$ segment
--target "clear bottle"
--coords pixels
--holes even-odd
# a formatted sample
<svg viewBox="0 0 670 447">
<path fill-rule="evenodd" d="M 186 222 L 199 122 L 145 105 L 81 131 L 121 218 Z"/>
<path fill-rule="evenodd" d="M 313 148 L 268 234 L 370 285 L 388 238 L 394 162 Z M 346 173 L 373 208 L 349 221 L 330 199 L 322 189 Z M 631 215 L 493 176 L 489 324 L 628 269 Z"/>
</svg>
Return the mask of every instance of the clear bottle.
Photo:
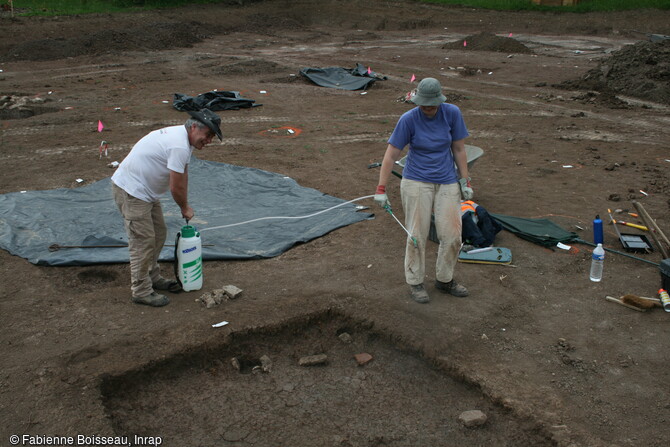
<svg viewBox="0 0 670 447">
<path fill-rule="evenodd" d="M 604 249 L 601 243 L 598 243 L 592 254 L 592 259 L 590 271 L 590 281 L 597 282 L 601 281 L 603 272 L 605 253 Z"/>
</svg>

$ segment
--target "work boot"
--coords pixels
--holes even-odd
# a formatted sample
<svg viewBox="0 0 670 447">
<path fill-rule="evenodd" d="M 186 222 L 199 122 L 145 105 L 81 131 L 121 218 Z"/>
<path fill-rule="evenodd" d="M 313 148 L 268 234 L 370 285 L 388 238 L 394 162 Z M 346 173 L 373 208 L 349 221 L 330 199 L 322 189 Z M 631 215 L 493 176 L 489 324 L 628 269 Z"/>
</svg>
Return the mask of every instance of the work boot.
<svg viewBox="0 0 670 447">
<path fill-rule="evenodd" d="M 173 293 L 179 293 L 182 289 L 180 283 L 176 280 L 170 280 L 166 278 L 161 278 L 156 282 L 152 284 L 153 288 L 157 290 L 166 290 Z"/>
<path fill-rule="evenodd" d="M 132 300 L 134 303 L 148 305 L 154 307 L 160 307 L 169 304 L 169 300 L 167 296 L 153 292 L 151 294 L 144 297 L 132 297 Z"/>
<path fill-rule="evenodd" d="M 467 297 L 469 294 L 467 288 L 457 283 L 453 279 L 449 282 L 442 282 L 438 280 L 435 281 L 435 288 L 442 292 L 450 294 L 457 297 Z"/>
<path fill-rule="evenodd" d="M 418 285 L 410 285 L 410 295 L 412 299 L 418 303 L 428 303 L 430 300 L 429 296 L 425 289 L 423 283 Z"/>
</svg>

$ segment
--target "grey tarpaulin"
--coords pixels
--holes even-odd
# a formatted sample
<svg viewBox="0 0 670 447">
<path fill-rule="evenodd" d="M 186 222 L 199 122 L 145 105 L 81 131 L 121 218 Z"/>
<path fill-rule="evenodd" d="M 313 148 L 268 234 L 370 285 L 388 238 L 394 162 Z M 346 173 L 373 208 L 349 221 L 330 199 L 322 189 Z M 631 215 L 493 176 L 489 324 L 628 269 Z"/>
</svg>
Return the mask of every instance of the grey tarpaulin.
<svg viewBox="0 0 670 447">
<path fill-rule="evenodd" d="M 179 93 L 174 93 L 173 103 L 173 107 L 180 111 L 197 111 L 206 108 L 212 111 L 233 110 L 237 110 L 241 108 L 247 108 L 260 106 L 263 104 L 255 104 L 255 100 L 245 98 L 241 97 L 239 92 L 235 91 L 210 91 L 210 92 L 199 94 L 196 98 Z"/>
<path fill-rule="evenodd" d="M 300 186 L 294 180 L 283 175 L 251 168 L 200 160 L 193 157 L 189 169 L 189 199 L 196 213 L 195 218 L 189 222 L 201 232 L 202 243 L 209 246 L 203 247 L 203 260 L 267 258 L 279 255 L 297 243 L 306 242 L 341 227 L 371 218 L 371 214 L 357 211 L 357 205 L 310 188 Z M 35 264 L 42 265 L 80 265 L 128 262 L 128 248 L 64 248 L 54 251 L 49 250 L 50 245 L 68 246 L 91 245 L 126 245 L 127 241 L 122 219 L 113 200 L 111 192 L 111 179 L 108 178 L 80 188 L 17 192 L 0 195 L 0 247 Z M 176 234 L 185 223 L 178 208 L 168 193 L 162 202 L 168 228 L 168 244 L 173 244 Z M 309 218 L 260 220 L 256 222 L 219 229 L 214 228 L 266 217 L 297 217 L 311 215 L 338 205 L 342 205 Z M 171 262 L 174 258 L 174 247 L 165 246 L 159 260 Z"/>
<path fill-rule="evenodd" d="M 386 77 L 380 76 L 373 72 L 368 73 L 368 70 L 362 65 L 359 62 L 354 69 L 347 69 L 340 67 L 314 68 L 304 68 L 300 70 L 300 74 L 320 86 L 325 87 L 347 90 L 357 90 L 366 88 L 377 80 L 386 80 Z"/>
</svg>

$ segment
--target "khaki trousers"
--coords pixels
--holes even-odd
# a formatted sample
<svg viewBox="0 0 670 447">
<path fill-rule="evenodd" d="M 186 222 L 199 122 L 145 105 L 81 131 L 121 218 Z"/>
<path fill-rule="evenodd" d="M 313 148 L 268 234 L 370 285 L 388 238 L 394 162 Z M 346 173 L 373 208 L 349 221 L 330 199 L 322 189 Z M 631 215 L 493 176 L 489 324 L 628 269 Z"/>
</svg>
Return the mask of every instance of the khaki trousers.
<svg viewBox="0 0 670 447">
<path fill-rule="evenodd" d="M 125 228 L 127 232 L 130 258 L 131 282 L 132 297 L 143 297 L 149 295 L 153 292 L 153 284 L 160 279 L 160 268 L 157 261 L 166 239 L 167 231 L 160 202 L 147 202 L 131 196 L 121 188 L 112 183 L 113 196 L 118 208 L 124 219 Z"/>
<path fill-rule="evenodd" d="M 454 271 L 461 245 L 460 191 L 458 183 L 446 185 L 427 183 L 406 179 L 401 179 L 401 196 L 407 230 L 416 238 L 419 248 L 415 247 L 411 239 L 407 239 L 405 259 L 405 268 L 406 282 L 411 285 L 423 284 L 425 276 L 425 260 L 426 244 L 430 230 L 431 222 L 431 215 L 435 215 L 435 228 L 440 242 L 437 255 L 436 266 L 436 279 L 442 282 L 448 282 L 452 280 Z"/>
</svg>

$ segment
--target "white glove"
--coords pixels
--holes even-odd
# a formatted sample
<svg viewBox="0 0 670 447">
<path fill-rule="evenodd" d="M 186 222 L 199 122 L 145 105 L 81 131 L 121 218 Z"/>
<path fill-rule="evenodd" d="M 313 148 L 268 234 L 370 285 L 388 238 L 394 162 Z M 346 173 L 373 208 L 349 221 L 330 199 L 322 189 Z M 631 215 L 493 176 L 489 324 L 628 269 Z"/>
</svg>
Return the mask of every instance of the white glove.
<svg viewBox="0 0 670 447">
<path fill-rule="evenodd" d="M 466 200 L 470 200 L 474 197 L 474 192 L 471 186 L 470 181 L 470 177 L 460 178 L 459 181 L 460 187 L 463 199 Z"/>
<path fill-rule="evenodd" d="M 377 188 L 376 193 L 374 196 L 374 200 L 376 204 L 383 208 L 389 207 L 391 206 L 386 193 L 385 190 L 385 186 L 380 184 Z"/>
</svg>

